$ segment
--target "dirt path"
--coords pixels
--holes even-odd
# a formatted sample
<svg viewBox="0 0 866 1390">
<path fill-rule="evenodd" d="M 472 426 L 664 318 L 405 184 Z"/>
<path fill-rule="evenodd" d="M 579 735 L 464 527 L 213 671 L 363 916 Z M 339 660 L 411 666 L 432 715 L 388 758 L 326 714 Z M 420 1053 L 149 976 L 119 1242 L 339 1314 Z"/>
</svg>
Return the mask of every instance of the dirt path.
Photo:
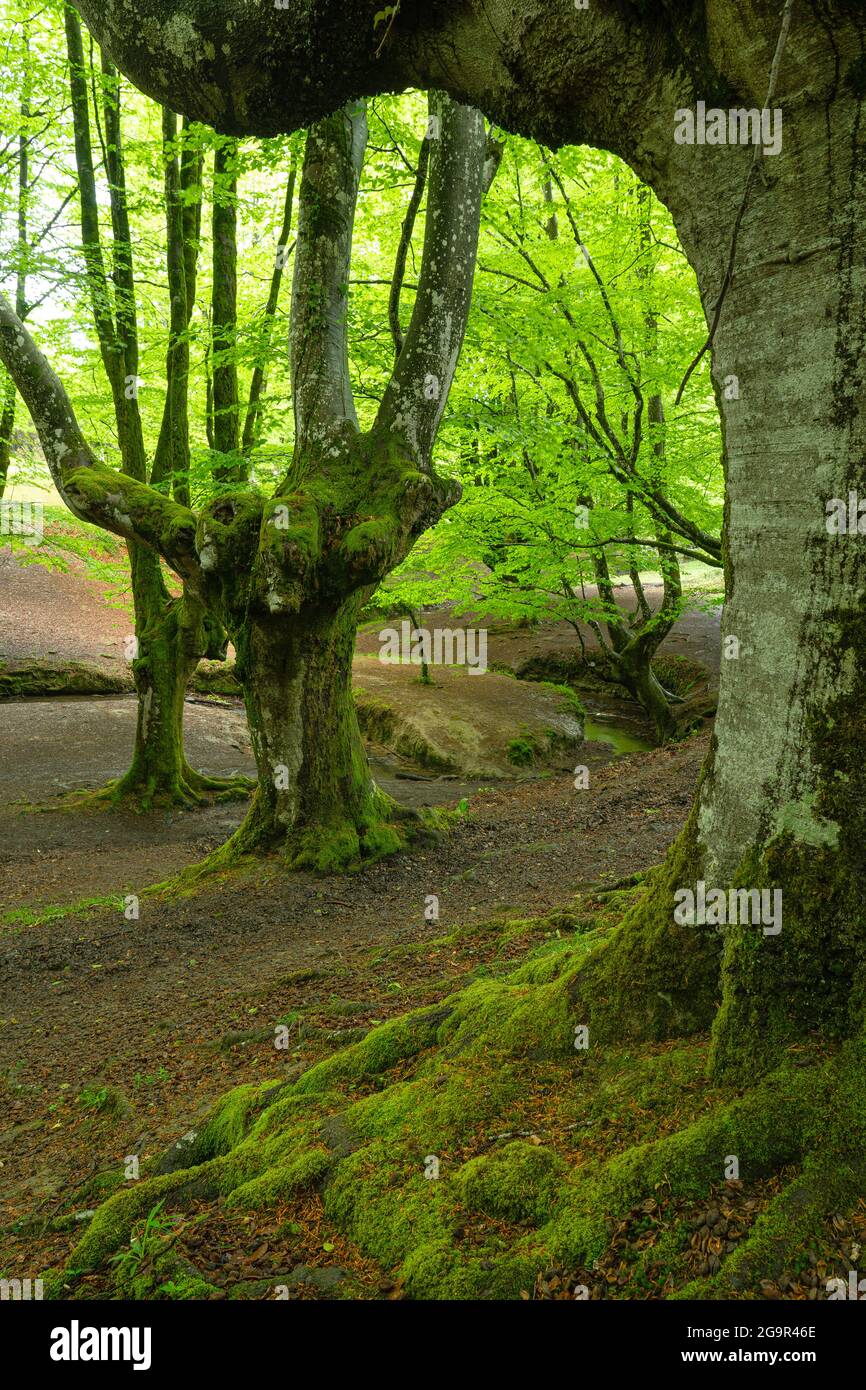
<svg viewBox="0 0 866 1390">
<path fill-rule="evenodd" d="M 68 804 L 71 791 L 99 788 L 127 768 L 133 743 L 137 707 L 133 696 L 9 701 L 0 705 L 0 911 L 77 902 L 95 897 L 126 894 L 163 880 L 213 851 L 233 833 L 246 811 L 246 802 L 238 801 L 190 810 L 161 811 L 146 815 L 117 810 L 86 814 Z M 256 775 L 244 712 L 239 704 L 187 701 L 185 719 L 186 752 L 193 766 L 211 776 Z M 413 763 L 383 747 L 369 746 L 370 770 L 383 790 L 405 807 L 453 805 L 478 791 L 480 780 L 419 770 Z M 613 749 L 592 741 L 581 746 L 580 759 L 593 770 L 611 760 Z"/>
<path fill-rule="evenodd" d="M 39 563 L 21 564 L 9 549 L 0 548 L 0 657 L 10 659 L 30 657 L 92 661 L 107 670 L 128 663 L 124 655 L 124 638 L 135 631 L 130 598 L 119 597 L 113 604 L 106 600 L 106 584 L 86 576 L 82 561 L 72 558 L 66 571 L 49 570 Z"/>
<path fill-rule="evenodd" d="M 697 738 L 684 745 L 616 761 L 592 774 L 589 790 L 577 792 L 568 776 L 478 793 L 467 820 L 439 845 L 379 863 L 347 880 L 258 871 L 244 880 L 209 886 L 192 897 L 163 900 L 142 896 L 137 922 L 106 908 L 3 929 L 0 939 L 0 1069 L 4 1118 L 0 1127 L 0 1159 L 4 1164 L 4 1226 L 42 1206 L 69 1199 L 94 1162 L 116 1164 L 128 1152 L 157 1153 L 187 1129 L 229 1084 L 280 1073 L 271 1038 L 277 1018 L 311 1012 L 316 1026 L 288 1058 L 294 1067 L 351 1036 L 345 1025 L 365 1029 L 378 1019 L 449 992 L 484 955 L 431 947 L 435 939 L 458 924 L 511 915 L 539 915 L 564 905 L 581 886 L 609 883 L 659 862 L 687 814 L 706 740 Z M 104 1131 L 77 1099 L 84 1088 L 113 1087 L 124 1099 L 123 1113 Z M 51 1258 L 70 1236 L 46 1233 L 43 1255 Z M 424 921 L 425 897 L 439 897 L 439 923 Z M 32 1244 L 12 1240 L 14 1260 L 33 1257 Z M 95 830 L 84 816 L 75 818 L 84 839 Z M 195 858 L 200 846 L 191 839 L 186 852 Z M 430 956 L 411 949 L 430 942 Z"/>
</svg>

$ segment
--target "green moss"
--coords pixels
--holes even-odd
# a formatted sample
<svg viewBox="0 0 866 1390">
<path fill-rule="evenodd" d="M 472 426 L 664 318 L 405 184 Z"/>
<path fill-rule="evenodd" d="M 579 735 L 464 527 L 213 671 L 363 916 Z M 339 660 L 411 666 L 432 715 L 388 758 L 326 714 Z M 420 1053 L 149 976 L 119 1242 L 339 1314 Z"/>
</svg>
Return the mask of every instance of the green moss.
<svg viewBox="0 0 866 1390">
<path fill-rule="evenodd" d="M 577 691 L 568 683 L 543 680 L 538 682 L 543 686 L 554 691 L 565 699 L 572 713 L 576 715 L 581 722 L 585 719 L 587 711 Z"/>
<path fill-rule="evenodd" d="M 397 1062 L 416 1055 L 435 1042 L 438 1028 L 449 1012 L 448 1005 L 422 1009 L 390 1021 L 371 1031 L 363 1040 L 319 1063 L 303 1075 L 295 1085 L 299 1093 L 328 1090 L 337 1083 L 376 1075 L 394 1066 Z"/>
<path fill-rule="evenodd" d="M 156 1297 L 178 1301 L 201 1300 L 209 1299 L 212 1295 L 219 1292 L 218 1286 L 212 1284 L 202 1277 L 195 1274 L 184 1273 L 180 1272 L 177 1276 L 158 1285 L 156 1289 Z"/>
<path fill-rule="evenodd" d="M 572 984 L 597 949 L 596 932 L 583 930 L 543 944 L 498 977 L 476 980 L 442 1002 L 391 1020 L 289 1084 L 241 1087 L 222 1100 L 200 1130 L 194 1167 L 124 1190 L 101 1209 L 74 1256 L 75 1268 L 107 1256 L 161 1197 L 180 1205 L 202 1194 L 243 1210 L 271 1206 L 310 1190 L 319 1190 L 327 1219 L 419 1298 L 517 1298 L 551 1262 L 574 1268 L 589 1265 L 607 1249 L 611 1230 L 649 1196 L 702 1198 L 723 1179 L 729 1155 L 737 1155 L 744 1182 L 794 1168 L 798 1174 L 714 1279 L 689 1286 L 695 1297 L 743 1295 L 809 1238 L 822 1211 L 841 1210 L 863 1186 L 866 1125 L 866 1041 L 851 1043 L 830 1059 L 807 1066 L 798 1050 L 743 1096 L 705 1083 L 706 1042 L 641 1049 L 613 1040 L 578 1055 L 573 1046 Z M 684 1278 L 684 1227 L 672 1225 L 659 1247 L 631 1262 L 629 1287 L 645 1294 L 650 1268 L 662 1263 L 676 1278 Z M 524 923 L 484 923 L 488 935 L 522 929 Z M 579 906 L 561 919 L 585 927 Z M 546 1120 L 538 1108 L 544 1097 L 556 1097 Z M 526 1142 L 537 1124 L 543 1143 Z M 523 1228 L 505 1236 L 503 1221 Z M 178 1276 L 161 1273 L 159 1288 Z"/>
<path fill-rule="evenodd" d="M 136 1223 L 145 1218 L 157 1203 L 178 1188 L 178 1181 L 174 1174 L 167 1174 L 139 1181 L 112 1196 L 95 1214 L 87 1230 L 70 1257 L 67 1273 L 85 1271 L 97 1267 L 115 1253 L 128 1239 Z M 191 1170 L 196 1174 L 202 1173 L 201 1169 Z"/>
<path fill-rule="evenodd" d="M 190 687 L 201 694 L 220 695 L 239 697 L 242 693 L 242 688 L 238 680 L 232 663 L 202 660 L 198 664 L 190 680 Z"/>
<path fill-rule="evenodd" d="M 126 693 L 134 688 L 131 676 L 125 671 L 107 671 L 88 662 L 65 661 L 59 665 L 47 661 L 35 660 L 15 662 L 11 668 L 6 662 L 0 662 L 0 699 L 19 699 L 56 694 L 97 694 Z"/>
<path fill-rule="evenodd" d="M 230 1191 L 225 1200 L 226 1206 L 253 1209 L 273 1206 L 281 1202 L 287 1201 L 299 1192 L 307 1190 L 320 1182 L 333 1166 L 334 1158 L 325 1148 L 311 1146 L 291 1155 L 287 1160 L 267 1169 L 264 1173 L 241 1184 Z"/>
<path fill-rule="evenodd" d="M 297 839 L 290 854 L 289 867 L 296 869 L 308 868 L 320 873 L 337 873 L 347 868 L 359 865 L 361 842 L 356 829 L 349 824 L 337 829 L 323 828 L 306 829 Z"/>
<path fill-rule="evenodd" d="M 537 1225 L 549 1218 L 566 1170 L 566 1164 L 550 1149 L 515 1140 L 494 1153 L 471 1160 L 460 1169 L 455 1180 L 456 1191 L 465 1205 L 494 1217 L 514 1222 L 531 1221 Z"/>
<path fill-rule="evenodd" d="M 279 1088 L 278 1083 L 265 1083 L 261 1085 L 246 1084 L 230 1091 L 217 1102 L 193 1137 L 181 1141 L 168 1152 L 177 1167 L 190 1168 L 228 1152 L 241 1142 L 262 1110 L 274 1097 Z"/>
<path fill-rule="evenodd" d="M 688 820 L 663 864 L 647 876 L 640 898 L 616 928 L 602 932 L 590 951 L 573 974 L 568 994 L 579 1021 L 587 1024 L 596 1040 L 646 1039 L 655 1041 L 684 1036 L 709 1028 L 719 999 L 720 940 L 714 929 L 678 924 L 674 919 L 674 897 L 676 890 L 697 881 L 700 861 L 697 834 L 700 784 Z M 712 747 L 701 774 L 701 781 L 712 773 L 714 754 Z"/>
<path fill-rule="evenodd" d="M 528 766 L 534 762 L 537 751 L 535 741 L 525 737 L 511 739 L 507 745 L 507 755 L 509 762 L 517 766 Z"/>
</svg>

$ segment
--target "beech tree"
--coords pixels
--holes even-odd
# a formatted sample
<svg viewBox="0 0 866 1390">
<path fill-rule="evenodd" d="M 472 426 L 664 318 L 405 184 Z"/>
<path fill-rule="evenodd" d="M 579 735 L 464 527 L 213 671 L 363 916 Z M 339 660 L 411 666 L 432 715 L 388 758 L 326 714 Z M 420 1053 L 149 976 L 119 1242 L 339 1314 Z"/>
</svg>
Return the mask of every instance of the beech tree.
<svg viewBox="0 0 866 1390">
<path fill-rule="evenodd" d="M 728 593 L 722 639 L 738 657 L 725 661 L 713 750 L 689 827 L 671 860 L 664 895 L 596 953 L 574 988 L 597 1027 L 661 1038 L 710 1023 L 718 1004 L 721 963 L 724 1001 L 714 1026 L 716 1074 L 762 1069 L 806 1028 L 842 1037 L 862 1028 L 866 969 L 866 910 L 862 905 L 864 773 L 861 753 L 866 666 L 862 612 L 866 571 L 861 538 L 827 533 L 825 503 L 857 486 L 866 444 L 863 180 L 864 18 L 859 0 L 829 0 L 823 8 L 749 0 L 648 4 L 601 0 L 580 11 L 545 0 L 445 0 L 437 6 L 401 3 L 384 39 L 375 22 L 379 0 L 322 0 L 288 11 L 262 6 L 237 15 L 203 0 L 144 0 L 132 13 L 115 0 L 83 0 L 85 18 L 121 68 L 145 90 L 228 133 L 271 134 L 319 119 L 350 98 L 412 86 L 443 88 L 501 124 L 556 145 L 583 142 L 619 153 L 669 208 L 700 285 L 725 440 L 727 496 L 726 559 Z M 720 964 L 719 932 L 672 924 L 669 895 L 675 884 L 700 879 L 714 885 L 773 883 L 785 892 L 786 918 L 782 936 L 755 950 L 752 927 L 729 927 Z M 404 524 L 393 515 L 340 541 L 341 560 L 362 584 L 382 571 L 376 541 L 395 558 Z M 410 413 L 404 381 L 415 351 L 404 352 L 382 407 L 382 425 L 408 426 L 410 451 L 427 446 L 436 412 L 416 400 Z M 188 517 L 143 513 L 138 493 L 124 496 L 133 516 L 190 571 L 198 565 Z M 299 603 L 309 584 L 314 509 L 298 527 L 293 581 L 276 581 L 275 604 Z M 750 140 L 748 111 L 783 112 L 782 149 L 772 156 Z M 742 111 L 731 143 L 726 119 L 682 144 L 682 110 Z M 409 486 L 407 513 L 441 508 L 434 481 L 423 471 Z M 300 457 L 309 458 L 321 428 L 299 382 Z M 89 488 L 88 508 L 118 525 L 119 506 Z M 273 545 L 265 544 L 258 572 L 278 570 Z M 205 516 L 201 526 L 214 532 L 224 522 Z"/>
<path fill-rule="evenodd" d="M 89 1223 L 55 1290 L 111 1255 L 159 1203 L 224 1202 L 235 1208 L 278 1206 L 315 1187 L 325 1216 L 417 1297 L 520 1296 L 545 1268 L 593 1271 L 606 1250 L 623 1266 L 623 1230 L 670 1200 L 667 1258 L 685 1235 L 684 1212 L 740 1167 L 745 1181 L 775 1177 L 760 1217 L 679 1292 L 703 1298 L 749 1295 L 803 1260 L 820 1222 L 859 1203 L 866 1178 L 864 820 L 864 565 L 857 489 L 864 453 L 864 20 L 861 1 L 595 0 L 584 10 L 546 0 L 398 0 L 382 26 L 380 0 L 313 0 L 292 7 L 215 7 L 211 0 L 83 1 L 90 23 L 121 69 L 159 98 L 234 137 L 314 126 L 305 161 L 291 340 L 297 447 L 270 496 L 240 484 L 194 510 L 98 463 L 59 383 L 8 304 L 0 312 L 0 352 L 34 417 L 65 498 L 79 515 L 154 548 L 218 614 L 237 643 L 260 770 L 259 795 L 232 849 L 279 846 L 290 862 L 332 867 L 396 843 L 395 815 L 370 783 L 347 693 L 351 637 L 359 603 L 453 497 L 430 455 L 464 324 L 485 151 L 478 112 L 432 99 L 443 126 L 432 153 L 424 267 L 409 332 L 389 318 L 398 355 L 370 429 L 358 429 L 345 368 L 347 263 L 363 136 L 360 97 L 409 85 L 436 88 L 553 147 L 579 141 L 620 154 L 669 208 L 699 281 L 707 339 L 683 374 L 681 400 L 709 355 L 723 430 L 727 493 L 722 552 L 727 582 L 720 709 L 710 753 L 686 829 L 622 922 L 586 930 L 580 912 L 543 919 L 545 945 L 517 965 L 474 977 L 450 996 L 388 1021 L 293 1079 L 235 1089 L 167 1156 L 158 1173 L 119 1189 Z M 664 1113 L 657 1137 L 621 1152 L 562 1146 L 557 1121 L 577 1090 L 574 1127 L 589 1125 L 621 1096 L 618 1062 L 636 1040 L 664 1041 L 692 1034 L 698 1041 L 641 1054 L 640 1096 L 652 1098 L 658 1071 L 686 1077 L 692 1104 Z M 782 930 L 762 931 L 758 921 L 687 921 L 674 906 L 688 889 L 697 894 L 782 892 Z M 467 1239 L 467 1212 L 510 1225 L 507 1251 Z M 703 1092 L 694 1062 L 711 1027 L 710 1087 Z M 783 136 L 765 155 L 760 143 L 764 109 Z M 541 1096 L 554 1093 L 549 1128 L 538 1134 Z M 644 1279 L 643 1242 L 634 1242 L 636 1278 Z"/>
<path fill-rule="evenodd" d="M 400 592 L 415 603 L 458 599 L 464 608 L 514 620 L 565 620 L 576 633 L 571 669 L 623 685 L 652 718 L 660 743 L 677 732 L 676 695 L 665 689 L 651 663 L 682 607 L 678 554 L 722 570 L 719 530 L 722 487 L 718 417 L 707 372 L 701 372 L 700 387 L 677 413 L 670 410 L 685 368 L 706 334 L 693 276 L 675 242 L 668 215 L 618 160 L 581 148 L 556 158 L 510 136 L 506 158 L 483 212 L 474 319 L 467 340 L 467 362 L 453 402 L 463 433 L 460 472 L 465 494 L 460 506 L 421 544 L 425 557 L 411 556 L 399 576 Z M 632 612 L 617 605 L 615 568 L 627 570 L 635 600 Z M 660 570 L 662 594 L 659 603 L 645 591 L 640 568 Z M 585 624 L 594 632 L 597 644 L 585 647 Z M 381 598 L 394 594 L 394 580 Z"/>
<path fill-rule="evenodd" d="M 196 158 L 179 161 L 175 145 L 177 133 L 175 114 L 165 111 L 163 129 L 167 139 L 165 187 L 168 273 L 172 312 L 163 423 L 153 461 L 148 462 L 138 398 L 139 345 L 134 260 L 127 193 L 119 82 L 114 66 L 103 56 L 99 78 L 101 102 L 96 101 L 96 76 L 85 64 L 80 21 L 74 8 L 64 7 L 80 209 L 81 236 L 92 315 L 114 408 L 121 468 L 133 478 L 158 488 L 164 482 L 188 498 L 189 447 L 187 421 L 188 350 L 186 336 L 195 296 L 196 240 L 193 228 L 183 222 L 197 217 L 193 199 L 183 208 L 180 195 L 196 178 Z M 106 790 L 114 800 L 128 796 L 146 806 L 156 801 L 192 801 L 209 792 L 225 791 L 230 784 L 204 777 L 186 763 L 183 744 L 183 707 L 188 681 L 201 656 L 209 652 L 204 606 L 192 589 L 175 598 L 167 589 L 158 552 L 127 534 L 137 641 L 132 662 L 138 705 L 135 739 L 130 769 Z M 88 86 L 94 85 L 94 114 L 103 146 L 111 214 L 111 275 L 106 271 L 92 145 Z"/>
<path fill-rule="evenodd" d="M 436 93 L 430 97 L 431 154 L 425 239 L 418 290 L 405 340 L 370 430 L 360 431 L 349 378 L 346 309 L 354 216 L 366 140 L 364 104 L 353 103 L 315 125 L 308 136 L 301 183 L 290 336 L 295 438 L 291 462 L 271 496 L 244 482 L 236 467 L 225 468 L 225 487 L 196 512 L 136 477 L 101 465 L 79 427 L 64 388 L 6 301 L 0 302 L 0 353 L 31 411 L 58 490 L 74 513 L 160 555 L 181 579 L 190 598 L 217 616 L 235 645 L 260 780 L 250 813 L 222 855 L 279 846 L 292 866 L 339 867 L 399 847 L 398 808 L 377 789 L 369 773 L 351 697 L 351 666 L 358 612 L 377 584 L 406 554 L 417 536 L 459 497 L 459 487 L 433 470 L 433 446 L 457 363 L 471 298 L 481 198 L 495 168 L 479 113 Z M 237 451 L 236 384 L 229 378 L 215 394 L 224 460 Z M 231 230 L 220 220 L 220 257 L 231 259 Z M 221 287 L 221 337 L 233 315 Z"/>
</svg>

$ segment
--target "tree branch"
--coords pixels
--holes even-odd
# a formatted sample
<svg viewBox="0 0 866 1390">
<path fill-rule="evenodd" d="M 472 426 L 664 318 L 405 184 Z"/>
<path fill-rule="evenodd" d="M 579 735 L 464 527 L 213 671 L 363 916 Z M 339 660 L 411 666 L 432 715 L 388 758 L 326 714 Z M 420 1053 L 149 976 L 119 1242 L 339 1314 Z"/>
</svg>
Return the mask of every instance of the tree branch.
<svg viewBox="0 0 866 1390">
<path fill-rule="evenodd" d="M 414 185 L 401 231 L 395 262 L 388 307 L 389 323 L 394 344 L 395 358 L 399 358 L 404 340 L 399 313 L 400 298 L 405 276 L 407 255 L 426 183 L 430 149 L 430 139 L 425 137 L 420 147 Z"/>
<path fill-rule="evenodd" d="M 440 92 L 430 92 L 429 109 L 439 133 L 432 150 L 423 256 L 418 288 L 410 325 L 398 360 L 382 399 L 375 426 L 401 438 L 420 469 L 430 471 L 433 445 L 459 357 L 469 311 L 476 258 L 486 155 L 484 119 L 476 109 L 457 104 Z"/>
<path fill-rule="evenodd" d="M 11 376 L 33 419 L 56 488 L 75 516 L 131 541 L 140 541 L 159 553 L 179 576 L 198 588 L 201 581 L 201 570 L 195 545 L 196 525 L 195 514 L 142 483 L 99 462 L 84 437 L 64 387 L 4 296 L 0 293 L 0 358 Z"/>
<path fill-rule="evenodd" d="M 309 446 L 324 453 L 334 439 L 358 429 L 348 364 L 347 298 L 355 208 L 367 136 L 366 109 L 357 103 L 351 103 L 313 127 L 308 134 L 299 197 L 299 218 L 292 291 L 290 351 L 296 434 L 296 455 L 301 458 Z"/>
</svg>

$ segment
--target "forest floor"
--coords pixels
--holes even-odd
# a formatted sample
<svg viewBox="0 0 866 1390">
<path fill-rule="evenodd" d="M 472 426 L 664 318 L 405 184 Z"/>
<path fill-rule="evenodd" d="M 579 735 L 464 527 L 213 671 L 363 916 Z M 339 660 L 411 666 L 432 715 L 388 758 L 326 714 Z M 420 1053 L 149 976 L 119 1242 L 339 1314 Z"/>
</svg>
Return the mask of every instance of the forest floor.
<svg viewBox="0 0 866 1390">
<path fill-rule="evenodd" d="M 63 1263 L 78 1239 L 85 1215 L 122 1182 L 129 1159 L 151 1160 L 196 1126 L 221 1094 L 240 1083 L 289 1078 L 393 1016 L 443 999 L 493 963 L 519 958 L 543 936 L 559 936 L 558 913 L 606 911 L 622 885 L 660 862 L 685 821 L 708 742 L 708 730 L 669 747 L 614 758 L 609 744 L 586 744 L 591 785 L 577 793 L 569 773 L 495 784 L 409 777 L 380 750 L 376 776 L 399 798 L 449 805 L 468 795 L 469 812 L 440 843 L 380 862 L 348 878 L 285 875 L 276 864 L 201 885 L 193 894 L 146 893 L 145 888 L 198 860 L 223 841 L 243 815 L 243 803 L 231 803 L 173 815 L 35 808 L 53 777 L 55 792 L 80 783 L 82 753 L 104 780 L 121 771 L 133 701 L 124 697 L 9 702 L 1 710 L 18 757 L 3 769 L 0 966 L 0 1274 L 24 1278 Z M 275 1282 L 287 1283 L 291 1297 L 401 1297 L 400 1283 L 325 1220 L 315 1192 L 268 1213 L 211 1212 L 205 1229 L 191 1212 L 180 1246 L 221 1296 L 272 1297 Z M 624 1246 L 673 1220 L 692 1223 L 696 1274 L 720 1233 L 746 1229 L 779 1189 L 774 1180 L 723 1187 L 703 1202 L 644 1210 L 617 1231 L 592 1297 L 618 1295 Z M 41 571 L 36 569 L 24 610 L 29 632 L 15 654 L 91 655 L 112 617 L 82 586 L 70 588 L 63 631 L 42 631 Z M 252 771 L 239 709 L 191 702 L 186 712 L 191 761 L 213 772 Z M 819 1274 L 866 1229 L 866 1206 L 831 1229 L 815 1257 Z M 526 1297 L 571 1297 L 575 1271 L 550 1270 Z M 816 1297 L 818 1276 L 809 1265 L 782 1296 Z M 80 1281 L 75 1297 L 101 1297 L 111 1288 L 104 1270 Z M 700 1057 L 706 1041 L 696 1039 L 694 1080 L 685 1089 L 701 1105 Z M 139 894 L 139 918 L 127 921 L 122 898 Z M 275 1027 L 289 1028 L 289 1048 L 275 1052 Z M 681 651 L 698 665 L 701 655 L 680 631 Z M 511 1239 L 491 1217 L 484 1239 Z M 58 722 L 57 707 L 75 705 L 75 721 Z M 437 921 L 424 916 L 431 894 L 439 901 Z M 533 640 L 550 648 L 555 640 L 543 630 Z"/>
<path fill-rule="evenodd" d="M 448 995 L 498 947 L 495 936 L 448 946 L 439 939 L 458 924 L 542 915 L 659 861 L 687 815 L 706 741 L 699 738 L 679 747 L 615 761 L 592 778 L 590 791 L 577 795 L 568 779 L 558 778 L 478 793 L 464 822 L 436 847 L 379 863 L 347 880 L 263 872 L 206 887 L 190 898 L 141 897 L 139 921 L 127 921 L 118 907 L 100 906 L 8 926 L 0 943 L 0 1007 L 4 1117 L 0 1145 L 4 1168 L 2 1268 L 54 1264 L 74 1243 L 75 1231 L 12 1235 L 9 1227 L 29 1216 L 93 1207 L 100 1191 L 98 1172 L 116 1173 L 127 1154 L 157 1154 L 198 1123 L 205 1111 L 229 1086 L 282 1074 L 360 1036 L 376 1022 Z M 286 1019 L 297 1032 L 297 1046 L 275 1055 L 274 1027 Z M 426 895 L 439 897 L 439 922 L 424 921 Z M 147 832 L 146 855 L 158 855 L 156 830 Z M 190 840 L 188 858 L 196 859 L 204 845 Z"/>
</svg>

